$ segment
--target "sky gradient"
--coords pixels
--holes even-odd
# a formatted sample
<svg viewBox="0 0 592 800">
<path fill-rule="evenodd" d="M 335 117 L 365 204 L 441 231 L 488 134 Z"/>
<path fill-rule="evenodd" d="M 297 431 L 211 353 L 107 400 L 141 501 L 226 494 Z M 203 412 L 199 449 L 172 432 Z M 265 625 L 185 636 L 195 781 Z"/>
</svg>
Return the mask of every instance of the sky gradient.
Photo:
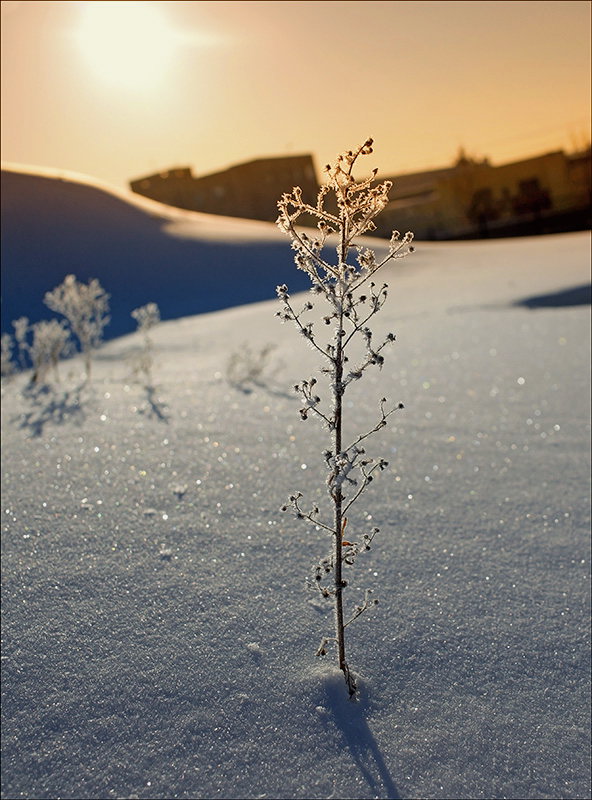
<svg viewBox="0 0 592 800">
<path fill-rule="evenodd" d="M 252 158 L 289 153 L 313 153 L 318 167 L 372 135 L 375 140 L 375 164 L 383 175 L 450 165 L 462 145 L 469 154 L 501 163 L 555 149 L 578 150 L 590 141 L 590 3 L 586 1 L 470 2 L 244 2 L 2 2 L 2 158 L 6 161 L 82 172 L 119 187 L 130 179 L 184 164 L 203 175 Z M 91 17 L 98 5 L 109 10 L 103 20 Z"/>
</svg>

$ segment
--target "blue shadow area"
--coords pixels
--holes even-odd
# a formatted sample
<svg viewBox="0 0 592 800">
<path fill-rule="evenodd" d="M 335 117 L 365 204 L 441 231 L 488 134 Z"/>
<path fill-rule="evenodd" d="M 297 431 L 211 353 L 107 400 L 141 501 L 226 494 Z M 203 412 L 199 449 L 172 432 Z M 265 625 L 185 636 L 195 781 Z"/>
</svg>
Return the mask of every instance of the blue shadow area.
<svg viewBox="0 0 592 800">
<path fill-rule="evenodd" d="M 4 171 L 2 175 L 2 331 L 12 333 L 12 320 L 25 315 L 32 322 L 56 316 L 42 303 L 45 293 L 59 285 L 67 274 L 74 274 L 82 282 L 96 277 L 110 296 L 111 322 L 105 329 L 105 339 L 113 338 L 134 331 L 137 323 L 129 316 L 132 310 L 148 302 L 157 302 L 163 320 L 201 314 L 248 303 L 274 299 L 276 285 L 286 283 L 292 292 L 307 290 L 311 286 L 307 276 L 295 267 L 288 239 L 232 241 L 224 242 L 173 236 L 166 231 L 167 221 L 94 186 Z"/>
<path fill-rule="evenodd" d="M 377 742 L 367 722 L 368 704 L 367 688 L 363 687 L 362 700 L 352 701 L 348 698 L 345 682 L 339 674 L 338 677 L 325 681 L 323 701 L 343 739 L 343 743 L 360 773 L 363 777 L 374 798 L 385 798 L 389 800 L 399 800 L 401 796 L 396 786 Z"/>
<path fill-rule="evenodd" d="M 577 306 L 590 305 L 592 298 L 592 284 L 585 284 L 580 286 L 574 287 L 558 292 L 535 296 L 515 301 L 512 305 L 532 309 Z"/>
</svg>

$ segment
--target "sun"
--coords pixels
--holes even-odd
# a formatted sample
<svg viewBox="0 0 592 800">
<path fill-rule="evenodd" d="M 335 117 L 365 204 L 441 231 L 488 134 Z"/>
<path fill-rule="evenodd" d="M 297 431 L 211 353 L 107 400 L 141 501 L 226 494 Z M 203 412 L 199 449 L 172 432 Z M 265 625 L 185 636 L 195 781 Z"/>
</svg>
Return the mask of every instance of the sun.
<svg viewBox="0 0 592 800">
<path fill-rule="evenodd" d="M 176 37 L 159 2 L 122 2 L 109 0 L 102 2 L 87 2 L 82 4 L 80 23 L 76 33 L 76 39 L 85 59 L 95 75 L 108 84 L 138 92 L 152 89 L 163 82 L 176 47 Z"/>
</svg>

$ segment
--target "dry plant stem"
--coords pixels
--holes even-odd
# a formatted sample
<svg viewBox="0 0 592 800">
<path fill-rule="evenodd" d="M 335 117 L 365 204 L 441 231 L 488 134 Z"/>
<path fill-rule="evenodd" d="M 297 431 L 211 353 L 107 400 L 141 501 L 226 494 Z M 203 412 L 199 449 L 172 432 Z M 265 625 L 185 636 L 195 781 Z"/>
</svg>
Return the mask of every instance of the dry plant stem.
<svg viewBox="0 0 592 800">
<path fill-rule="evenodd" d="M 344 153 L 333 167 L 328 166 L 329 184 L 320 189 L 316 207 L 303 201 L 301 191 L 297 186 L 278 203 L 280 214 L 277 225 L 291 238 L 297 267 L 305 271 L 311 279 L 313 295 L 321 295 L 329 305 L 330 313 L 322 319 L 333 335 L 331 342 L 321 346 L 319 334 L 314 322 L 302 321 L 303 316 L 314 307 L 309 300 L 299 312 L 290 303 L 287 285 L 277 286 L 277 292 L 285 307 L 277 315 L 284 321 L 292 321 L 311 347 L 321 355 L 326 365 L 321 371 L 330 379 L 331 410 L 322 409 L 322 398 L 315 394 L 316 377 L 294 386 L 304 402 L 299 414 L 304 421 L 313 414 L 330 430 L 332 450 L 326 450 L 323 455 L 330 473 L 327 481 L 332 520 L 321 521 L 317 506 L 307 513 L 300 505 L 300 491 L 289 497 L 292 508 L 298 518 L 307 520 L 333 537 L 331 553 L 316 565 L 314 574 L 316 587 L 334 606 L 335 636 L 323 637 L 316 655 L 325 656 L 328 642 L 335 643 L 338 667 L 343 673 L 350 697 L 356 697 L 358 687 L 346 661 L 344 629 L 378 601 L 369 599 L 372 590 L 367 590 L 363 601 L 344 622 L 344 567 L 350 567 L 359 553 L 369 549 L 378 528 L 362 536 L 360 541 L 347 541 L 344 536 L 348 510 L 373 479 L 373 473 L 386 467 L 387 461 L 367 457 L 361 443 L 386 425 L 388 417 L 403 404 L 385 410 L 386 399 L 380 400 L 380 418 L 373 427 L 359 435 L 344 448 L 343 435 L 343 396 L 350 383 L 359 380 L 370 365 L 381 367 L 384 361 L 381 351 L 396 338 L 390 332 L 381 344 L 373 345 L 373 332 L 365 325 L 382 307 L 387 297 L 386 284 L 379 289 L 370 278 L 388 261 L 403 257 L 412 251 L 411 243 L 413 236 L 409 231 L 402 239 L 397 231 L 393 231 L 387 256 L 377 263 L 374 251 L 352 244 L 357 237 L 375 229 L 373 220 L 387 204 L 390 181 L 372 187 L 377 170 L 366 180 L 356 184 L 351 172 L 358 156 L 372 153 L 372 140 L 368 139 L 358 150 Z M 355 337 L 365 345 L 365 355 L 355 367 L 347 366 L 346 348 Z M 317 218 L 318 238 L 312 238 L 306 233 L 295 228 L 295 223 L 303 212 Z M 338 234 L 336 263 L 330 264 L 322 255 L 328 236 Z M 337 203 L 337 214 L 326 212 L 323 201 L 329 192 L 333 192 Z M 351 249 L 357 250 L 356 265 L 347 263 Z M 364 295 L 358 291 L 368 281 L 368 292 Z"/>
<path fill-rule="evenodd" d="M 342 542 L 343 514 L 343 496 L 340 483 L 334 481 L 335 488 L 333 493 L 334 505 L 335 581 L 335 619 L 337 639 L 338 666 L 344 672 L 350 693 L 353 694 L 348 678 L 349 674 L 345 658 L 345 646 L 343 616 Z M 342 410 L 343 388 L 342 384 L 343 366 L 342 336 L 338 335 L 334 367 L 335 372 L 334 377 L 335 386 L 334 395 L 334 416 L 333 451 L 336 455 L 342 452 Z M 342 310 L 338 322 L 340 332 L 342 329 Z M 338 469 L 335 465 L 334 475 L 337 479 Z"/>
<path fill-rule="evenodd" d="M 343 552 L 342 541 L 343 519 L 343 495 L 340 482 L 334 480 L 335 489 L 333 495 L 334 502 L 335 584 L 335 620 L 337 644 L 338 666 L 344 673 L 350 696 L 355 694 L 356 686 L 350 677 L 345 657 L 345 642 L 343 604 Z M 342 452 L 343 395 L 344 391 L 343 380 L 344 353 L 343 332 L 343 282 L 340 280 L 336 288 L 338 309 L 336 350 L 334 361 L 334 414 L 333 452 L 336 456 Z M 340 214 L 339 274 L 342 275 L 346 266 L 349 233 L 347 216 L 343 208 Z M 335 479 L 339 476 L 337 463 L 334 470 Z"/>
</svg>

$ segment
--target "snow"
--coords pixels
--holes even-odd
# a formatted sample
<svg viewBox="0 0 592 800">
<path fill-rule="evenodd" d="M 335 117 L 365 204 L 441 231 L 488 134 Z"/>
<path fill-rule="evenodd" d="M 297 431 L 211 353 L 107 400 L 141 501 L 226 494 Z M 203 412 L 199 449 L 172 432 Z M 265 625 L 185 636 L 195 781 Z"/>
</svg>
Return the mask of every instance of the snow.
<svg viewBox="0 0 592 800">
<path fill-rule="evenodd" d="M 382 371 L 368 373 L 348 389 L 347 422 L 354 436 L 376 421 L 381 396 L 405 404 L 367 449 L 390 460 L 389 467 L 365 492 L 348 524 L 348 537 L 375 525 L 382 530 L 348 576 L 346 603 L 352 608 L 370 587 L 381 603 L 347 628 L 348 659 L 361 684 L 361 700 L 352 704 L 331 656 L 314 658 L 321 638 L 331 632 L 331 614 L 304 581 L 329 544 L 324 534 L 278 510 L 292 492 L 302 491 L 308 504 L 325 502 L 324 431 L 311 420 L 301 422 L 292 385 L 316 372 L 317 358 L 293 328 L 274 317 L 281 304 L 270 300 L 163 322 L 150 331 L 154 344 L 153 387 L 132 382 L 130 364 L 143 343 L 139 333 L 112 339 L 96 354 L 92 385 L 83 385 L 81 358 L 61 362 L 61 382 L 34 393 L 24 373 L 2 383 L 3 727 L 3 798 L 589 798 L 590 343 L 589 234 L 583 233 L 540 238 L 419 245 L 415 254 L 382 272 L 391 294 L 374 327 L 398 334 Z M 203 247 L 197 226 L 205 226 L 221 257 L 210 269 L 225 274 L 226 229 L 248 228 L 251 246 L 240 248 L 244 286 L 271 239 L 289 253 L 289 242 L 257 223 L 186 218 L 183 236 Z M 274 343 L 269 365 L 255 383 L 231 386 L 225 373 L 229 358 L 247 343 L 253 352 Z M 271 297 L 278 282 L 295 287 L 295 267 L 279 278 L 268 272 Z M 105 242 L 118 215 L 101 222 Z M 151 293 L 130 307 L 161 298 Z M 36 230 L 26 217 L 20 231 Z"/>
<path fill-rule="evenodd" d="M 112 189 L 96 181 L 67 173 L 46 170 L 38 174 L 14 165 L 5 165 L 2 170 L 2 332 L 11 331 L 11 322 L 24 314 L 34 323 L 51 315 L 43 301 L 45 293 L 61 283 L 67 274 L 74 274 L 83 283 L 95 277 L 111 296 L 112 323 L 104 330 L 108 339 L 132 332 L 136 326 L 130 315 L 133 309 L 151 302 L 158 302 L 163 319 L 177 318 L 276 297 L 274 287 L 295 273 L 290 249 L 274 223 L 246 221 L 174 209 L 126 191 Z M 306 289 L 305 275 L 296 275 L 292 283 L 293 289 Z"/>
</svg>

